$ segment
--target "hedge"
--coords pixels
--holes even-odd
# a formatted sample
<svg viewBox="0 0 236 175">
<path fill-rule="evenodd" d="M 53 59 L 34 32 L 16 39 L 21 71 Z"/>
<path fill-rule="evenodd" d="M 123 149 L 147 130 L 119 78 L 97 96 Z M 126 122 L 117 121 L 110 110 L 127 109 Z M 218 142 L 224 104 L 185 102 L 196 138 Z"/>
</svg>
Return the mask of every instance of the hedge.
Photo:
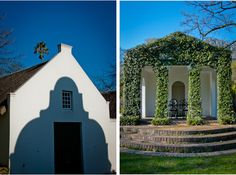
<svg viewBox="0 0 236 175">
<path fill-rule="evenodd" d="M 121 126 L 130 125 L 138 125 L 140 121 L 140 117 L 138 116 L 121 116 L 120 120 L 120 124 Z"/>
</svg>

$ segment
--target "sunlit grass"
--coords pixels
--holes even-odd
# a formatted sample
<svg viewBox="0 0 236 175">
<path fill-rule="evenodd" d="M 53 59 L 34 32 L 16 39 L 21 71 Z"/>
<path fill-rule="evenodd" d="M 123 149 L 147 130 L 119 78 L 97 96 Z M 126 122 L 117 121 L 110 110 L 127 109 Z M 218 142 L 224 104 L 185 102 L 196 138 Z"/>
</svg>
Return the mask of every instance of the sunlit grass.
<svg viewBox="0 0 236 175">
<path fill-rule="evenodd" d="M 140 173 L 145 174 L 154 173 L 159 174 L 163 173 L 186 174 L 226 174 L 236 174 L 236 154 L 226 155 L 222 156 L 206 157 L 197 157 L 187 158 L 171 157 L 149 156 L 130 154 L 125 153 L 121 153 L 120 158 L 121 158 L 120 163 L 120 172 L 124 174 L 125 173 L 136 173 L 136 174 Z"/>
</svg>

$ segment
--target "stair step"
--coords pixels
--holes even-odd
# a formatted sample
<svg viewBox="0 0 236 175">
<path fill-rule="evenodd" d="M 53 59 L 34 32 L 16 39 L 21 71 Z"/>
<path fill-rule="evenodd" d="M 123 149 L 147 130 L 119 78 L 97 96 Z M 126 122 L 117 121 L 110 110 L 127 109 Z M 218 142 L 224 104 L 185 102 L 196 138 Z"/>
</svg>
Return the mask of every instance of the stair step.
<svg viewBox="0 0 236 175">
<path fill-rule="evenodd" d="M 164 152 L 158 152 L 148 151 L 136 150 L 125 148 L 121 148 L 120 151 L 124 153 L 138 154 L 152 156 L 161 156 L 178 157 L 201 157 L 216 156 L 223 155 L 232 154 L 236 153 L 236 149 L 231 149 L 220 151 L 209 152 L 193 153 L 180 153 Z"/>
<path fill-rule="evenodd" d="M 208 152 L 221 151 L 231 149 L 235 149 L 236 147 L 236 139 L 232 140 L 225 141 L 221 142 L 201 143 L 187 144 L 168 144 L 152 142 L 140 141 L 132 141 L 128 139 L 121 139 L 121 141 L 120 145 L 123 147 L 131 148 L 134 149 L 159 152 L 164 152 L 183 153 L 193 153 Z"/>
<path fill-rule="evenodd" d="M 185 127 L 187 128 L 181 127 L 166 128 L 156 127 L 152 126 L 146 127 L 128 126 L 130 127 L 121 127 L 120 132 L 122 134 L 132 134 L 139 133 L 143 135 L 148 135 L 152 134 L 164 136 L 173 135 L 201 135 L 214 134 L 230 132 L 236 131 L 236 126 L 232 126 L 222 127 L 212 128 L 208 129 L 199 127 Z"/>
<path fill-rule="evenodd" d="M 173 136 L 169 136 L 151 135 L 131 134 L 122 135 L 121 137 L 124 138 L 128 138 L 132 140 L 137 140 L 151 141 L 165 143 L 173 143 L 171 144 L 178 143 L 205 143 L 214 142 L 225 141 L 229 140 L 236 139 L 236 131 L 234 131 L 232 132 L 223 133 L 204 135 L 189 135 Z"/>
</svg>

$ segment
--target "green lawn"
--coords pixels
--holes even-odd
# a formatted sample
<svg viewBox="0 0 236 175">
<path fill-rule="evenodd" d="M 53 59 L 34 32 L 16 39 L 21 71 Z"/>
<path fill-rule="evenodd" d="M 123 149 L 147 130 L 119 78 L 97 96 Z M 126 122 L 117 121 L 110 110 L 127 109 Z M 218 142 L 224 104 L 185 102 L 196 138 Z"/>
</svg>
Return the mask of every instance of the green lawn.
<svg viewBox="0 0 236 175">
<path fill-rule="evenodd" d="M 218 174 L 236 174 L 236 154 L 226 155 L 227 156 L 204 157 L 185 158 L 171 157 L 148 156 L 131 154 L 121 153 L 120 158 L 120 172 L 123 174 L 141 173 L 144 174 L 154 173 L 159 174 L 163 173 L 186 174 L 211 174 L 209 173 Z"/>
</svg>

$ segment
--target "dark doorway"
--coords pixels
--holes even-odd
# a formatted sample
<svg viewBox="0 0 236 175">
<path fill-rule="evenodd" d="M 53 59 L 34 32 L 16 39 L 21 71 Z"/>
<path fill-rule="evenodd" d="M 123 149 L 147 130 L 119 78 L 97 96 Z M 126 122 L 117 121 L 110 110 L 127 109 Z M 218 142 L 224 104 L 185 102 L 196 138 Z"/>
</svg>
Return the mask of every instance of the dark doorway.
<svg viewBox="0 0 236 175">
<path fill-rule="evenodd" d="M 81 123 L 75 122 L 71 123 L 55 122 L 54 125 L 54 143 L 55 169 L 55 173 L 62 174 L 79 174 L 83 173 L 82 144 Z"/>
</svg>

